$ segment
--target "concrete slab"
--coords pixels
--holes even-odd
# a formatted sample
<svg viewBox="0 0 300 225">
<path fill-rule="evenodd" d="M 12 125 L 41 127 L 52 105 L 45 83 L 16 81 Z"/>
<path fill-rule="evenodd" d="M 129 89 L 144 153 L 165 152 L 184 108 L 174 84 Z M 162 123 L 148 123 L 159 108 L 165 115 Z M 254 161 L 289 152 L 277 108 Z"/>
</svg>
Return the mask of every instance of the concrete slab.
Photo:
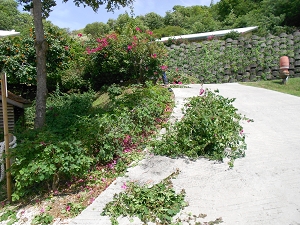
<svg viewBox="0 0 300 225">
<path fill-rule="evenodd" d="M 227 163 L 218 163 L 204 159 L 193 161 L 182 159 L 172 159 L 160 156 L 149 156 L 141 161 L 137 166 L 128 169 L 125 177 L 119 177 L 86 209 L 69 223 L 74 225 L 93 224 L 110 225 L 110 219 L 99 215 L 106 204 L 113 199 L 113 195 L 120 192 L 123 182 L 130 180 L 135 180 L 141 183 L 149 182 L 157 183 L 179 168 L 181 172 L 177 178 L 173 180 L 174 186 L 177 191 L 186 189 L 186 199 L 190 204 L 177 217 L 186 218 L 188 213 L 197 214 L 207 214 L 206 218 L 200 221 L 210 221 L 222 216 L 225 225 L 296 225 L 300 223 L 300 98 L 290 95 L 268 90 L 233 83 L 231 84 L 218 84 L 204 85 L 204 88 L 219 89 L 221 95 L 225 97 L 236 98 L 234 104 L 241 113 L 255 121 L 251 123 L 243 122 L 247 146 L 246 157 L 236 160 L 233 169 L 228 169 Z M 188 97 L 199 95 L 200 85 L 193 84 L 188 88 L 174 88 L 176 106 L 172 114 L 172 120 L 181 119 L 181 108 Z M 123 225 L 137 225 L 142 224 L 137 218 L 131 223 L 128 218 L 121 218 L 119 222 Z"/>
</svg>

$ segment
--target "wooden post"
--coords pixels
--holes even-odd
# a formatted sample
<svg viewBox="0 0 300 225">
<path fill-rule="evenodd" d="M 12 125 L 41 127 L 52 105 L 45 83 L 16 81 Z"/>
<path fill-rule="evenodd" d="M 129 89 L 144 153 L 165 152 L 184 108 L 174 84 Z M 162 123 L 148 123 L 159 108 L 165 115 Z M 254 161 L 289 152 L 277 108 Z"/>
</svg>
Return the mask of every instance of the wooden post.
<svg viewBox="0 0 300 225">
<path fill-rule="evenodd" d="M 9 139 L 8 119 L 7 110 L 7 89 L 6 74 L 2 72 L 1 77 L 1 84 L 2 104 L 3 117 L 4 133 L 5 150 L 6 160 L 6 168 L 7 188 L 7 196 L 9 203 L 12 201 L 12 197 L 11 192 L 12 191 L 11 184 L 11 174 L 9 170 L 10 168 Z"/>
</svg>

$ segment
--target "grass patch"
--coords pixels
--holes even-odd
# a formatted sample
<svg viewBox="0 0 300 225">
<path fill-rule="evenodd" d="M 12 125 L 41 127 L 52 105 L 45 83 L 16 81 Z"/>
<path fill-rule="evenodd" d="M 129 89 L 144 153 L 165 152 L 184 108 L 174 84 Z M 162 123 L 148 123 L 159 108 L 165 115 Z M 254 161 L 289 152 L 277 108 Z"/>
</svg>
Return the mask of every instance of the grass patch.
<svg viewBox="0 0 300 225">
<path fill-rule="evenodd" d="M 292 95 L 300 97 L 300 78 L 291 78 L 287 81 L 287 85 L 283 85 L 281 80 L 277 80 L 263 81 L 255 82 L 239 83 L 241 84 L 249 86 L 258 87 L 276 91 Z"/>
<path fill-rule="evenodd" d="M 102 106 L 108 104 L 110 100 L 109 101 L 109 97 L 108 93 L 105 92 L 105 93 L 98 94 L 98 98 L 93 102 L 93 107 Z"/>
</svg>

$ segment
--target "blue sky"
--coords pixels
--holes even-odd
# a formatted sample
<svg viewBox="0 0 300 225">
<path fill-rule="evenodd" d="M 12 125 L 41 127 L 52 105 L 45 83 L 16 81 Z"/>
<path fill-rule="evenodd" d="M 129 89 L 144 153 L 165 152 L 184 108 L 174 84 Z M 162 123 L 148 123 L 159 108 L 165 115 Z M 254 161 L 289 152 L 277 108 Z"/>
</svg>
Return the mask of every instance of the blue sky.
<svg viewBox="0 0 300 225">
<path fill-rule="evenodd" d="M 54 24 L 62 28 L 70 28 L 70 30 L 77 30 L 85 27 L 87 24 L 95 22 L 102 22 L 106 23 L 110 18 L 117 19 L 118 15 L 123 13 L 126 11 L 130 14 L 130 10 L 127 8 L 122 8 L 114 12 L 114 13 L 106 11 L 104 6 L 98 10 L 97 14 L 89 7 L 84 8 L 83 6 L 77 8 L 74 3 L 70 0 L 66 3 L 62 3 L 62 0 L 57 0 L 57 6 L 53 7 L 53 10 L 50 14 L 49 20 Z M 174 5 L 188 6 L 199 5 L 205 5 L 209 6 L 211 0 L 136 0 L 133 4 L 135 16 L 144 15 L 150 12 L 154 12 L 161 15 L 161 16 L 165 16 L 165 12 L 171 11 Z M 214 3 L 218 2 L 220 0 L 214 0 Z"/>
</svg>

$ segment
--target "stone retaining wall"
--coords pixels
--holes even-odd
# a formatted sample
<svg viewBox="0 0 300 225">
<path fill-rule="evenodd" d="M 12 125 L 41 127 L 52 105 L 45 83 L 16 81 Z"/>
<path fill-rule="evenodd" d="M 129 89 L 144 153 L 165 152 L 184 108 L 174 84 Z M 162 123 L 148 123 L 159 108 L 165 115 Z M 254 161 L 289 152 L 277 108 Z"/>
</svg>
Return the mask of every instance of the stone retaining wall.
<svg viewBox="0 0 300 225">
<path fill-rule="evenodd" d="M 300 31 L 293 34 L 288 35 L 284 33 L 278 36 L 269 35 L 265 37 L 259 37 L 254 35 L 249 38 L 240 37 L 238 40 L 227 39 L 226 41 L 217 40 L 205 41 L 199 43 L 195 43 L 175 45 L 168 46 L 169 52 L 169 66 L 170 70 L 177 70 L 193 76 L 198 75 L 201 82 L 208 83 L 241 82 L 277 79 L 279 78 L 279 60 L 281 56 L 288 55 L 290 62 L 290 77 L 300 77 Z"/>
</svg>

